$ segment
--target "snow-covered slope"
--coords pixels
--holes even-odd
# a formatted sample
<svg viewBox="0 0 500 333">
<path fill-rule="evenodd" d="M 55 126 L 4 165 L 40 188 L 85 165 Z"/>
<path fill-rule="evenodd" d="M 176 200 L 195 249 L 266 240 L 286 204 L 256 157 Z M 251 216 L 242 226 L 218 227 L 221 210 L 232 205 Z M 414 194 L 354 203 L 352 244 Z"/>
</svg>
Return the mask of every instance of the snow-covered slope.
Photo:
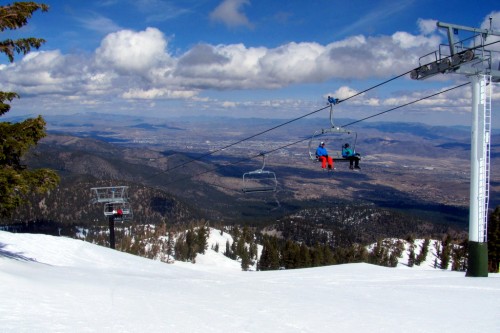
<svg viewBox="0 0 500 333">
<path fill-rule="evenodd" d="M 211 250 L 197 258 L 196 264 L 178 262 L 170 264 L 149 260 L 77 240 L 42 235 L 14 234 L 0 231 L 0 332 L 288 332 L 498 332 L 500 327 L 500 277 L 491 273 L 489 278 L 466 278 L 463 273 L 437 270 L 419 270 L 404 268 L 388 268 L 362 264 L 341 265 L 309 269 L 262 272 L 242 272 L 238 264 Z"/>
</svg>

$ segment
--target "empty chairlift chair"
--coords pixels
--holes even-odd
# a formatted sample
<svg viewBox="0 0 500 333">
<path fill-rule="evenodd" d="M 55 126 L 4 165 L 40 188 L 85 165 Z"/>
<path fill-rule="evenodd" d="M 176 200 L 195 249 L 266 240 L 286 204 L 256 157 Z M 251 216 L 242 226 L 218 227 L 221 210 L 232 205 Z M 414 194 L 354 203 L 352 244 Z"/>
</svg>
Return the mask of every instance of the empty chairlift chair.
<svg viewBox="0 0 500 333">
<path fill-rule="evenodd" d="M 277 179 L 275 173 L 271 171 L 264 170 L 265 164 L 265 154 L 261 154 L 263 157 L 263 164 L 261 168 L 253 171 L 247 172 L 243 174 L 243 184 L 242 191 L 245 193 L 257 193 L 276 192 L 277 188 Z"/>
</svg>

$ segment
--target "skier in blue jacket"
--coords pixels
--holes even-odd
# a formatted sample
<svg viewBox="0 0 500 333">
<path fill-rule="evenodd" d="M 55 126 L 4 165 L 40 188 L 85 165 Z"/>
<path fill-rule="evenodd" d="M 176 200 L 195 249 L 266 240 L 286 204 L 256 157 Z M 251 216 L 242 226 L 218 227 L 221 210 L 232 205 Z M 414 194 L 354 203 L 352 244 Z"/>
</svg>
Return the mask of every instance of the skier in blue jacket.
<svg viewBox="0 0 500 333">
<path fill-rule="evenodd" d="M 324 149 L 325 143 L 321 142 L 316 151 L 316 157 L 322 164 L 322 168 L 325 169 L 326 167 L 327 162 L 328 164 L 328 169 L 331 170 L 334 168 L 334 163 L 332 157 L 328 156 L 328 152 L 327 151 L 325 147 Z"/>
</svg>

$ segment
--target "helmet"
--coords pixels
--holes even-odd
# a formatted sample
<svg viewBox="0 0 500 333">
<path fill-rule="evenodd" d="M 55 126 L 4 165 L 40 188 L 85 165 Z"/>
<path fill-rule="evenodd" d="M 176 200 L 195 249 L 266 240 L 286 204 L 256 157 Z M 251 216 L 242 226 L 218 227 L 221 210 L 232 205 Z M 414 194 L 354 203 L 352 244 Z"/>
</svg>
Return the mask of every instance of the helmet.
<svg viewBox="0 0 500 333">
<path fill-rule="evenodd" d="M 349 147 L 349 143 L 345 143 L 344 147 L 346 148 Z"/>
<path fill-rule="evenodd" d="M 321 145 L 325 145 L 325 142 L 322 141 L 320 144 Z"/>
</svg>

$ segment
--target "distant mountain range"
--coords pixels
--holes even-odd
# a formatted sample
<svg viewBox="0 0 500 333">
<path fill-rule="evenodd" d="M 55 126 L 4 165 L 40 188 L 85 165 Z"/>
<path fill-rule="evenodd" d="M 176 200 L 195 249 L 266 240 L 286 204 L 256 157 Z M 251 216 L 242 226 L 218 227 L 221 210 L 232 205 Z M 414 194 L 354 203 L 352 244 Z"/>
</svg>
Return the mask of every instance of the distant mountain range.
<svg viewBox="0 0 500 333">
<path fill-rule="evenodd" d="M 438 224 L 437 232 L 451 226 L 459 231 L 466 228 L 468 216 L 468 168 L 470 132 L 467 127 L 447 127 L 400 123 L 365 123 L 354 129 L 358 135 L 357 146 L 362 153 L 362 173 L 352 173 L 340 162 L 332 176 L 328 176 L 307 159 L 307 140 L 297 146 L 285 147 L 301 137 L 306 138 L 325 123 L 320 119 L 309 119 L 273 130 L 258 137 L 246 140 L 250 136 L 282 124 L 286 120 L 266 119 L 197 118 L 156 119 L 139 116 L 123 116 L 99 114 L 45 116 L 49 135 L 27 157 L 26 162 L 31 168 L 46 167 L 54 169 L 62 176 L 61 186 L 44 198 L 32 198 L 33 204 L 29 210 L 18 210 L 14 220 L 37 219 L 55 220 L 66 224 L 105 221 L 100 207 L 91 205 L 89 188 L 101 184 L 130 186 L 131 202 L 135 207 L 134 219 L 142 223 L 157 223 L 168 218 L 177 223 L 202 218 L 223 223 L 246 223 L 265 225 L 306 210 L 318 211 L 352 204 L 363 206 L 367 204 L 377 209 L 393 211 L 392 218 L 422 221 L 426 226 Z M 266 169 L 275 171 L 279 184 L 277 192 L 257 195 L 244 195 L 241 191 L 243 173 L 261 167 L 261 160 L 247 157 L 257 156 L 260 150 L 286 147 L 268 156 Z M 500 203 L 496 189 L 500 184 L 500 178 L 495 168 L 492 172 L 491 205 Z M 492 160 L 494 164 L 500 152 L 498 135 L 492 139 Z M 390 236 L 391 231 L 385 230 L 377 236 Z M 330 215 L 326 214 L 320 220 L 328 220 Z M 5 118 L 10 121 L 20 118 Z"/>
</svg>

